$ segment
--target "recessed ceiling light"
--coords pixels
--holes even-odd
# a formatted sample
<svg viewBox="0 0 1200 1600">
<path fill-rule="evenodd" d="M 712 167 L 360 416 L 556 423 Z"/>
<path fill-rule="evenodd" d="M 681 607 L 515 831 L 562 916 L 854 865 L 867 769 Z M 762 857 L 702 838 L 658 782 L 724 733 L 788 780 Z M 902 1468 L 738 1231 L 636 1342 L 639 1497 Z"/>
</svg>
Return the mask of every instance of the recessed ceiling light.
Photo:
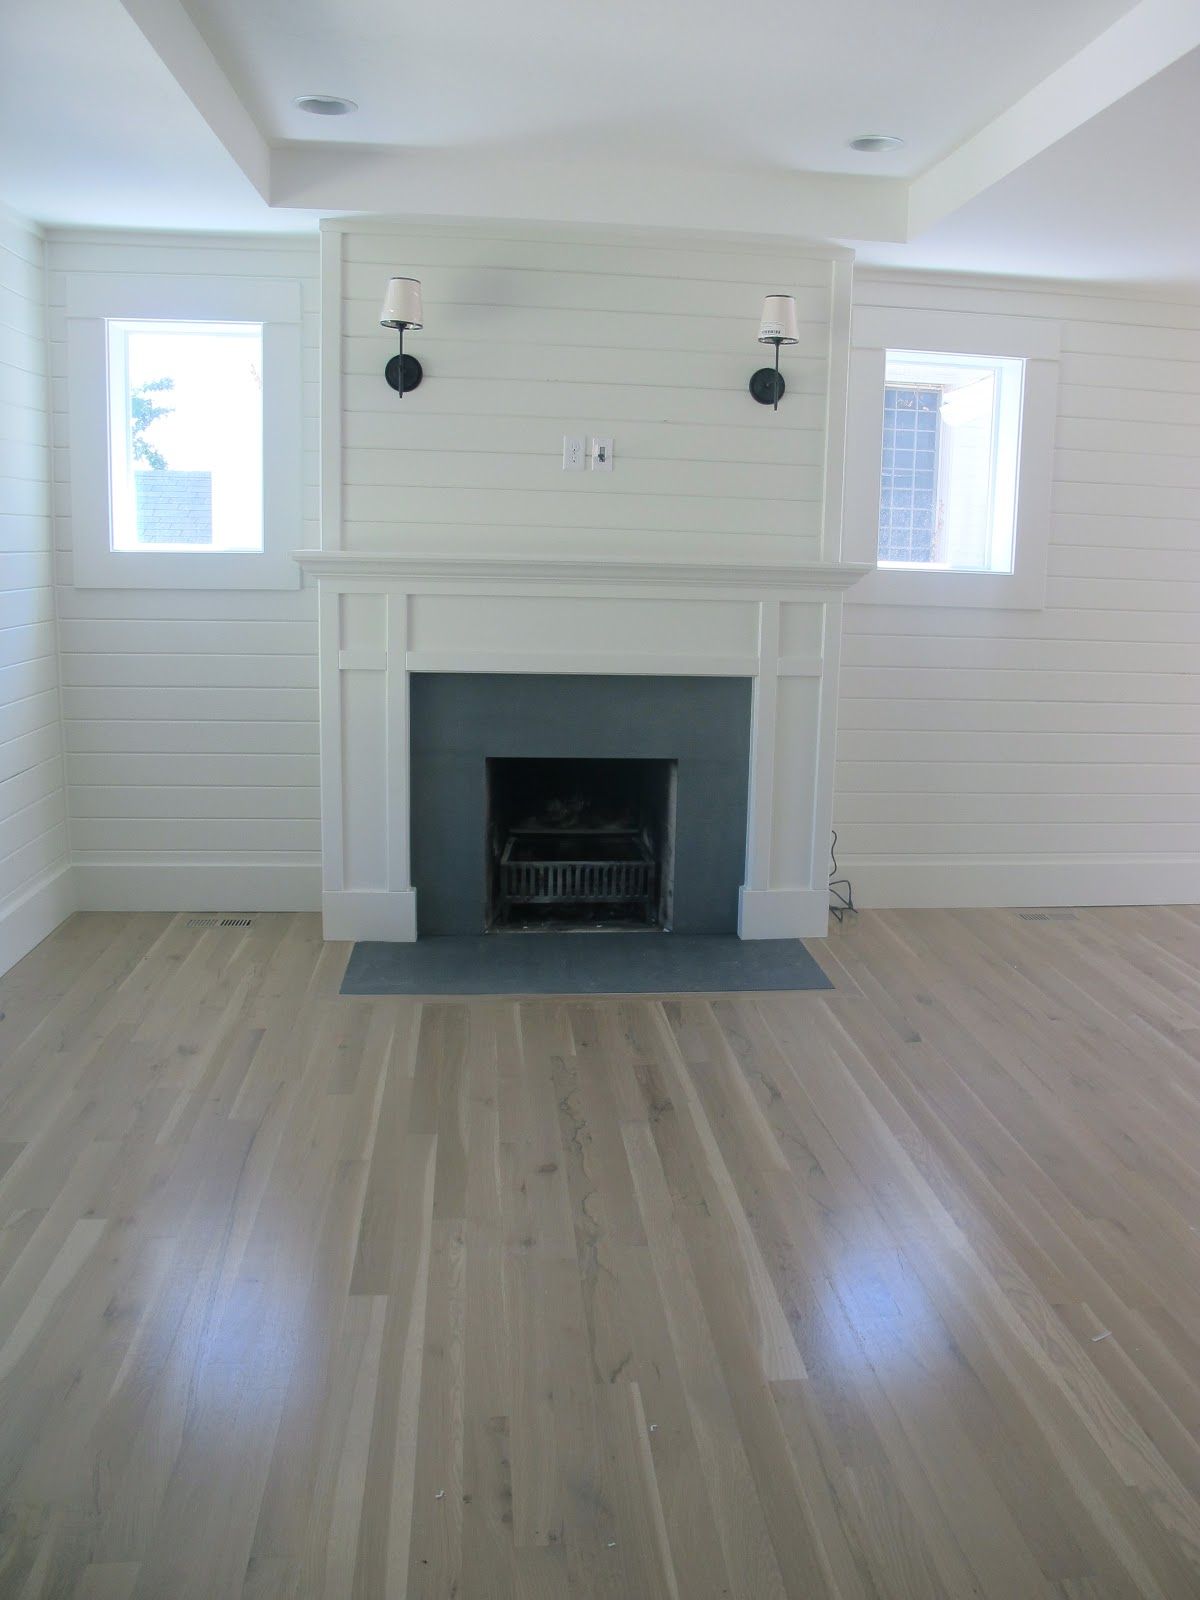
<svg viewBox="0 0 1200 1600">
<path fill-rule="evenodd" d="M 890 151 L 903 146 L 906 142 L 901 136 L 882 134 L 869 134 L 856 137 L 849 141 L 849 148 L 864 153 L 878 153 Z"/>
<path fill-rule="evenodd" d="M 295 98 L 293 102 L 298 109 L 317 116 L 342 116 L 355 112 L 358 108 L 357 103 L 347 98 L 329 95 L 303 95 Z"/>
</svg>

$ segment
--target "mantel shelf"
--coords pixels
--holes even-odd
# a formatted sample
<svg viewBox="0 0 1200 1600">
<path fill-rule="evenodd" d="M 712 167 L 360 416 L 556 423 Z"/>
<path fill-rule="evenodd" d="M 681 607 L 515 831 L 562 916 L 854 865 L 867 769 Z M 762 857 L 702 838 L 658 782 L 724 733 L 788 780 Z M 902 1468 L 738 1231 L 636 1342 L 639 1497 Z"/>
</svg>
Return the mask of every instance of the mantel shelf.
<svg viewBox="0 0 1200 1600">
<path fill-rule="evenodd" d="M 723 558 L 603 556 L 594 553 L 549 555 L 532 549 L 499 555 L 459 550 L 440 552 L 425 550 L 374 552 L 301 550 L 293 556 L 304 571 L 320 579 L 344 581 L 358 579 L 430 582 L 462 581 L 544 586 L 584 584 L 606 587 L 652 587 L 671 590 L 808 591 L 842 592 L 874 569 L 868 564 L 731 558 L 734 552 Z"/>
</svg>

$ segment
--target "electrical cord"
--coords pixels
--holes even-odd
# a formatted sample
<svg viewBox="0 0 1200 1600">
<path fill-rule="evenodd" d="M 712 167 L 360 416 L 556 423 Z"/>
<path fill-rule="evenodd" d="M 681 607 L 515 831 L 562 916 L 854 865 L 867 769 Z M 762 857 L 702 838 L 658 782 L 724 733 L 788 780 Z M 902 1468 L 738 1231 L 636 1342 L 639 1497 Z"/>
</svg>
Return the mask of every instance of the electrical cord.
<svg viewBox="0 0 1200 1600">
<path fill-rule="evenodd" d="M 847 911 L 857 915 L 857 908 L 854 904 L 851 880 L 846 877 L 838 876 L 839 870 L 836 854 L 837 832 L 833 830 L 830 855 L 831 865 L 829 881 L 829 890 L 831 897 L 830 911 L 840 925 Z"/>
</svg>

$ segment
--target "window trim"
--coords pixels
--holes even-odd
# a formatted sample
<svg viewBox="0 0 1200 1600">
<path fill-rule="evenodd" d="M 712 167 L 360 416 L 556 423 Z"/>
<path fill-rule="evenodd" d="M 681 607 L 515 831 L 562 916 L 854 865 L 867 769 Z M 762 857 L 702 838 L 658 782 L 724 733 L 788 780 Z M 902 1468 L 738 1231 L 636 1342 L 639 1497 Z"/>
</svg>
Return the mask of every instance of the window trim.
<svg viewBox="0 0 1200 1600">
<path fill-rule="evenodd" d="M 885 605 L 935 605 L 981 608 L 1044 609 L 1051 510 L 1060 341 L 1058 323 L 1012 316 L 869 306 L 856 308 L 853 315 L 848 399 L 844 551 L 846 560 L 869 563 L 876 568 L 856 585 L 850 600 Z M 1024 359 L 1014 545 L 1014 570 L 1010 573 L 952 571 L 877 566 L 886 354 L 889 349 Z"/>
<path fill-rule="evenodd" d="M 79 588 L 168 589 L 290 589 L 300 586 L 301 574 L 292 553 L 302 545 L 302 291 L 299 281 L 175 276 L 91 275 L 70 280 L 66 297 L 73 583 Z M 263 326 L 263 443 L 264 545 L 263 551 L 121 551 L 111 548 L 111 495 L 109 421 L 108 320 L 252 321 Z"/>
</svg>

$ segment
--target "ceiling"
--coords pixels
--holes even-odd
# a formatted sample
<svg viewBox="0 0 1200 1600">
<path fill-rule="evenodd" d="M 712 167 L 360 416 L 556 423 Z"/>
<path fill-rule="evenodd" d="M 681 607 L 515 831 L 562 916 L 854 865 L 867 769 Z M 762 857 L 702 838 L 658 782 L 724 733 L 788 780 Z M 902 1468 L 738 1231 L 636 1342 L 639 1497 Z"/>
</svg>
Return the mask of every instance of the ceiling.
<svg viewBox="0 0 1200 1600">
<path fill-rule="evenodd" d="M 187 10 L 270 140 L 313 139 L 313 118 L 292 106 L 296 94 L 327 91 L 358 101 L 359 114 L 323 124 L 319 137 L 372 145 L 429 148 L 489 147 L 574 160 L 652 155 L 667 165 L 700 161 L 827 172 L 918 173 L 986 122 L 1130 8 L 1130 0 L 1010 0 L 1001 5 L 968 0 L 743 0 L 638 0 L 606 9 L 560 0 L 457 0 L 451 5 L 399 5 L 389 0 L 186 0 Z M 865 158 L 846 149 L 849 138 L 870 131 L 903 132 L 908 144 L 897 156 Z"/>
<path fill-rule="evenodd" d="M 1196 284 L 1200 279 L 1200 179 L 1192 156 L 1200 129 L 1200 5 L 1194 0 L 904 0 L 740 0 L 643 0 L 616 14 L 550 0 L 398 8 L 391 0 L 134 0 L 3 0 L 3 92 L 0 98 L 0 201 L 50 224 L 306 232 L 323 215 L 359 211 L 714 228 L 847 240 L 867 262 L 937 269 Z M 294 109 L 295 95 L 332 92 L 360 102 L 356 116 L 318 120 Z M 862 132 L 899 132 L 907 144 L 892 155 L 861 157 L 846 142 Z"/>
<path fill-rule="evenodd" d="M 179 227 L 198 230 L 296 229 L 296 217 L 270 211 L 117 0 L 0 0 L 0 88 L 0 201 L 18 213 L 47 223 L 128 227 Z"/>
<path fill-rule="evenodd" d="M 1192 52 L 941 221 L 904 244 L 863 241 L 855 247 L 860 258 L 870 263 L 928 269 L 1188 286 L 1200 285 L 1200 166 L 1194 155 L 1200 132 L 1200 50 Z"/>
</svg>

